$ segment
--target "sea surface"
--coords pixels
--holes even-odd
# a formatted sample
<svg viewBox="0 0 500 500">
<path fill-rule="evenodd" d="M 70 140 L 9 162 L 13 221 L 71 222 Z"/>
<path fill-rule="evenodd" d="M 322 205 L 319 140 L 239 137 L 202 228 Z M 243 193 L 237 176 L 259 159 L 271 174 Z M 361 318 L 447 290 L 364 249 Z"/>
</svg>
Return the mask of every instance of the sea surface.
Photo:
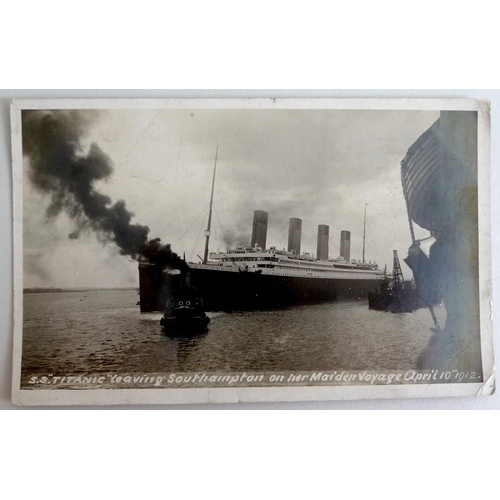
<svg viewBox="0 0 500 500">
<path fill-rule="evenodd" d="M 367 301 L 339 302 L 299 306 L 279 310 L 223 313 L 208 313 L 211 318 L 208 332 L 192 339 L 166 337 L 160 326 L 161 313 L 141 314 L 137 305 L 139 298 L 136 290 L 96 290 L 80 292 L 24 293 L 24 321 L 22 355 L 22 386 L 28 387 L 28 380 L 34 375 L 57 375 L 113 373 L 227 372 L 345 370 L 408 370 L 416 368 L 417 358 L 431 337 L 433 324 L 429 311 L 424 309 L 411 313 L 398 314 L 369 310 Z M 437 307 L 436 313 L 442 326 L 446 315 L 444 307 Z"/>
</svg>

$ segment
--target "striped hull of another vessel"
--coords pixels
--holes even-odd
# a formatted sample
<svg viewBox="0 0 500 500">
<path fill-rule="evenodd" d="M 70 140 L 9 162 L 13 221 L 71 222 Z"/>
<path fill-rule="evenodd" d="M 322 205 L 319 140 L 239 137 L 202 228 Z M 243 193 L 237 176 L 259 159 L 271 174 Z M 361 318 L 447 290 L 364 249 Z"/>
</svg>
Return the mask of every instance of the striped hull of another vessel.
<svg viewBox="0 0 500 500">
<path fill-rule="evenodd" d="M 443 179 L 442 158 L 442 146 L 439 140 L 439 128 L 440 124 L 438 120 L 414 143 L 401 163 L 402 182 L 409 213 L 413 221 L 431 231 L 439 230 L 441 223 L 439 215 L 443 212 L 441 205 L 442 201 L 442 183 Z"/>
</svg>

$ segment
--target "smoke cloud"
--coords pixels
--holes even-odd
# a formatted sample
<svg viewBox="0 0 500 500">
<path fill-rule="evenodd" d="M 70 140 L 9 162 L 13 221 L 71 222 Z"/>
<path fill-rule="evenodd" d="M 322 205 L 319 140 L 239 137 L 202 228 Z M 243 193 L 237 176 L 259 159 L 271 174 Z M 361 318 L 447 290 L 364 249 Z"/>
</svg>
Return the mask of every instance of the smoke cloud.
<svg viewBox="0 0 500 500">
<path fill-rule="evenodd" d="M 222 234 L 222 239 L 227 251 L 233 250 L 239 246 L 248 247 L 250 244 L 250 233 L 245 231 L 225 230 Z"/>
<path fill-rule="evenodd" d="M 131 223 L 134 214 L 127 209 L 125 201 L 119 200 L 115 203 L 107 196 L 99 192 L 95 187 L 96 182 L 109 179 L 113 172 L 112 161 L 94 142 L 86 149 L 83 141 L 87 130 L 99 113 L 94 111 L 84 112 L 77 110 L 51 111 L 27 110 L 22 113 L 22 127 L 23 154 L 29 158 L 29 176 L 34 186 L 43 193 L 51 196 L 51 202 L 47 210 L 47 217 L 53 217 L 64 211 L 75 223 L 75 229 L 68 238 L 77 239 L 82 231 L 90 230 L 95 232 L 101 242 L 117 244 L 121 254 L 137 260 L 146 259 L 162 267 L 182 268 L 185 264 L 171 249 L 170 244 L 162 244 L 159 238 L 148 240 L 149 226 Z"/>
</svg>

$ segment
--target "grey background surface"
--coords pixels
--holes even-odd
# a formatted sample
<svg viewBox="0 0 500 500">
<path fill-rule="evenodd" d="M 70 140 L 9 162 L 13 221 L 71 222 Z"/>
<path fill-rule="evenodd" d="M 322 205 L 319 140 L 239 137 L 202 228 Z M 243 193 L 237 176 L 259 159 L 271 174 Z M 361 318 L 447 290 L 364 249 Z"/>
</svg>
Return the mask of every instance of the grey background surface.
<svg viewBox="0 0 500 500">
<path fill-rule="evenodd" d="M 491 100 L 492 110 L 492 129 L 491 133 L 492 153 L 491 173 L 492 195 L 493 307 L 498 303 L 498 255 L 500 247 L 498 232 L 494 229 L 497 224 L 500 205 L 498 194 L 499 176 L 498 166 L 499 154 L 498 133 L 500 126 L 498 115 L 500 107 L 500 90 L 453 90 L 310 90 L 217 90 L 213 91 L 193 90 L 37 90 L 0 90 L 1 133 L 0 138 L 0 251 L 1 257 L 0 266 L 0 409 L 12 409 L 16 407 L 10 404 L 12 336 L 12 206 L 9 105 L 12 98 L 158 98 L 173 97 L 177 98 L 194 97 L 202 98 L 213 97 L 226 98 L 237 97 L 291 97 L 374 98 L 378 97 L 391 98 L 403 97 L 414 98 L 483 98 Z M 500 397 L 498 393 L 487 398 L 466 398 L 383 400 L 305 403 L 219 405 L 165 406 L 165 408 L 200 409 L 500 409 Z M 495 346 L 498 346 L 498 327 L 494 325 Z"/>
</svg>

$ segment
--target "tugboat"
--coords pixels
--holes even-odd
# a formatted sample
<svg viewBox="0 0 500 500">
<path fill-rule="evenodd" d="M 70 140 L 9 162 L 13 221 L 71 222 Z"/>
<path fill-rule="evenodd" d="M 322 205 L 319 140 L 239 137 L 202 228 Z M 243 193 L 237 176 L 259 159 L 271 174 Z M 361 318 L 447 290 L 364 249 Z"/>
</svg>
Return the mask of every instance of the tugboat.
<svg viewBox="0 0 500 500">
<path fill-rule="evenodd" d="M 163 327 L 165 334 L 190 336 L 206 332 L 210 319 L 204 311 L 202 299 L 191 289 L 180 290 L 175 296 L 168 298 L 165 312 L 159 323 Z"/>
</svg>

